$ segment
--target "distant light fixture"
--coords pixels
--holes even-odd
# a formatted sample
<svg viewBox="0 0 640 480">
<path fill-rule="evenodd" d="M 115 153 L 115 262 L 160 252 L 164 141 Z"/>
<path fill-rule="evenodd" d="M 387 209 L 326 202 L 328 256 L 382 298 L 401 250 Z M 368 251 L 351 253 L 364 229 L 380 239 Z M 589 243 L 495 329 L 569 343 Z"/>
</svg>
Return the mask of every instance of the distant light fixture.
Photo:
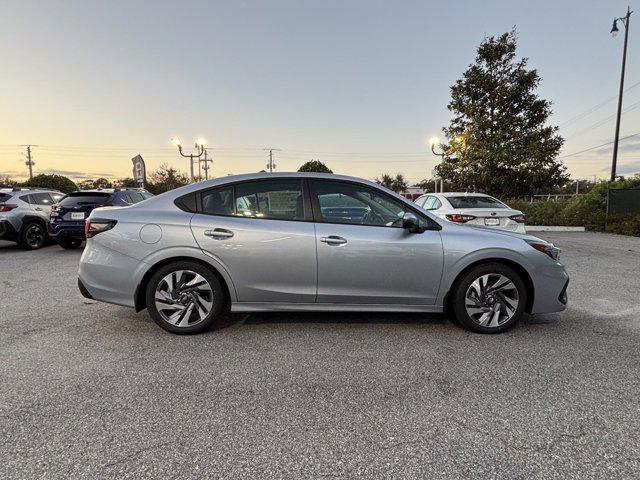
<svg viewBox="0 0 640 480">
<path fill-rule="evenodd" d="M 201 147 L 203 147 L 207 143 L 205 139 L 203 138 L 199 138 L 195 141 L 195 145 Z"/>
<path fill-rule="evenodd" d="M 617 24 L 617 19 L 614 19 L 612 27 L 610 32 L 613 37 L 616 37 L 619 32 L 619 30 Z"/>
<path fill-rule="evenodd" d="M 171 139 L 171 143 L 175 146 L 178 147 L 182 145 L 180 139 L 176 137 Z"/>
<path fill-rule="evenodd" d="M 429 139 L 429 144 L 432 148 L 433 147 L 440 144 L 440 140 L 439 137 L 435 136 Z"/>
</svg>

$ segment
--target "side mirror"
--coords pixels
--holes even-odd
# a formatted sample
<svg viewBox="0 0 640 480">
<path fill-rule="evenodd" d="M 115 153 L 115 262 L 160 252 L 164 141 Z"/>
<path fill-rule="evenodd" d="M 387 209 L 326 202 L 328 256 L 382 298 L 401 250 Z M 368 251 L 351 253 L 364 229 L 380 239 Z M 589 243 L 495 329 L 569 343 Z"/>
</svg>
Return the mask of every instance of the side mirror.
<svg viewBox="0 0 640 480">
<path fill-rule="evenodd" d="M 411 212 L 405 212 L 403 216 L 402 227 L 408 230 L 412 233 L 420 233 L 423 231 L 420 227 L 418 218 Z"/>
</svg>

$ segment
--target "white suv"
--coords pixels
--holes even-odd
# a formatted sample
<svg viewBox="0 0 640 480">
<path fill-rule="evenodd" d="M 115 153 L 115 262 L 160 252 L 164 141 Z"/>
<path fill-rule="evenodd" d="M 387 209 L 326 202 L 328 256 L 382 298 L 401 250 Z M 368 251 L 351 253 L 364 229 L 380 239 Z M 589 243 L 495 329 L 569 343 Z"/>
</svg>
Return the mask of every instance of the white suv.
<svg viewBox="0 0 640 480">
<path fill-rule="evenodd" d="M 0 240 L 16 241 L 23 249 L 36 249 L 42 247 L 48 239 L 48 229 L 51 206 L 65 195 L 59 191 L 44 189 L 24 189 L 18 188 L 8 189 L 0 189 Z"/>
</svg>

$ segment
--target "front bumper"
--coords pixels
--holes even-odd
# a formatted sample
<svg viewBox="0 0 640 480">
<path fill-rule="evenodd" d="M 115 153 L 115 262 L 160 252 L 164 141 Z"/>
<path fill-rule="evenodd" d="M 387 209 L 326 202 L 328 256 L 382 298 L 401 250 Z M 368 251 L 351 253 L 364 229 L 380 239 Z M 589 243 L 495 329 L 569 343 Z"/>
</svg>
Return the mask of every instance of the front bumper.
<svg viewBox="0 0 640 480">
<path fill-rule="evenodd" d="M 0 220 L 0 240 L 17 241 L 18 237 L 19 237 L 19 233 L 14 227 L 8 220 Z"/>
<path fill-rule="evenodd" d="M 563 265 L 558 262 L 545 262 L 545 265 L 537 268 L 533 271 L 531 276 L 534 284 L 534 289 L 535 295 L 533 305 L 530 313 L 535 314 L 553 313 L 565 310 L 568 302 L 567 290 L 569 282 L 569 277 Z"/>
</svg>

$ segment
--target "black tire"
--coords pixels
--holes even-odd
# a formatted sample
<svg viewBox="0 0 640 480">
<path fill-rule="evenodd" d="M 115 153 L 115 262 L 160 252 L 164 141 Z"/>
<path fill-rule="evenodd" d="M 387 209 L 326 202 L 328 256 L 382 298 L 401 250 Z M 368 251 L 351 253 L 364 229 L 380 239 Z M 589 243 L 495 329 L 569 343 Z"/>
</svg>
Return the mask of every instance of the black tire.
<svg viewBox="0 0 640 480">
<path fill-rule="evenodd" d="M 63 248 L 66 249 L 75 249 L 79 248 L 82 244 L 83 240 L 82 239 L 72 238 L 60 238 L 57 243 Z"/>
<path fill-rule="evenodd" d="M 515 270 L 505 265 L 497 263 L 487 263 L 476 266 L 464 274 L 456 283 L 453 290 L 452 304 L 451 305 L 456 319 L 461 325 L 470 330 L 479 333 L 501 333 L 513 327 L 522 317 L 527 301 L 527 293 L 523 280 Z M 510 317 L 498 325 L 492 326 L 480 325 L 479 320 L 472 318 L 467 309 L 467 294 L 473 282 L 486 275 L 490 275 L 490 279 L 497 278 L 492 276 L 502 275 L 511 281 L 517 293 L 517 305 Z M 516 295 L 512 288 L 508 292 L 509 298 L 505 300 L 501 292 L 496 293 L 494 298 L 490 293 L 487 304 L 504 303 L 508 300 L 512 301 Z M 497 305 L 496 309 L 500 311 L 499 316 L 503 315 L 507 317 L 510 313 L 505 309 Z M 476 315 L 483 316 L 482 312 Z"/>
<path fill-rule="evenodd" d="M 226 292 L 216 274 L 210 269 L 197 262 L 187 261 L 180 261 L 166 265 L 155 272 L 148 282 L 145 293 L 147 309 L 154 322 L 167 331 L 178 334 L 198 334 L 209 330 L 219 321 L 228 301 Z M 165 319 L 156 306 L 156 290 L 165 277 L 180 270 L 192 272 L 199 274 L 208 282 L 212 293 L 209 299 L 212 304 L 211 309 L 204 319 L 198 319 L 197 323 L 186 326 L 174 325 Z M 195 311 L 191 314 L 196 317 L 199 313 Z M 194 310 L 198 307 L 194 306 Z"/>
<path fill-rule="evenodd" d="M 28 250 L 34 250 L 40 248 L 46 244 L 48 237 L 47 231 L 44 225 L 37 221 L 32 221 L 25 224 L 21 230 L 18 240 L 18 245 L 22 248 Z"/>
</svg>

